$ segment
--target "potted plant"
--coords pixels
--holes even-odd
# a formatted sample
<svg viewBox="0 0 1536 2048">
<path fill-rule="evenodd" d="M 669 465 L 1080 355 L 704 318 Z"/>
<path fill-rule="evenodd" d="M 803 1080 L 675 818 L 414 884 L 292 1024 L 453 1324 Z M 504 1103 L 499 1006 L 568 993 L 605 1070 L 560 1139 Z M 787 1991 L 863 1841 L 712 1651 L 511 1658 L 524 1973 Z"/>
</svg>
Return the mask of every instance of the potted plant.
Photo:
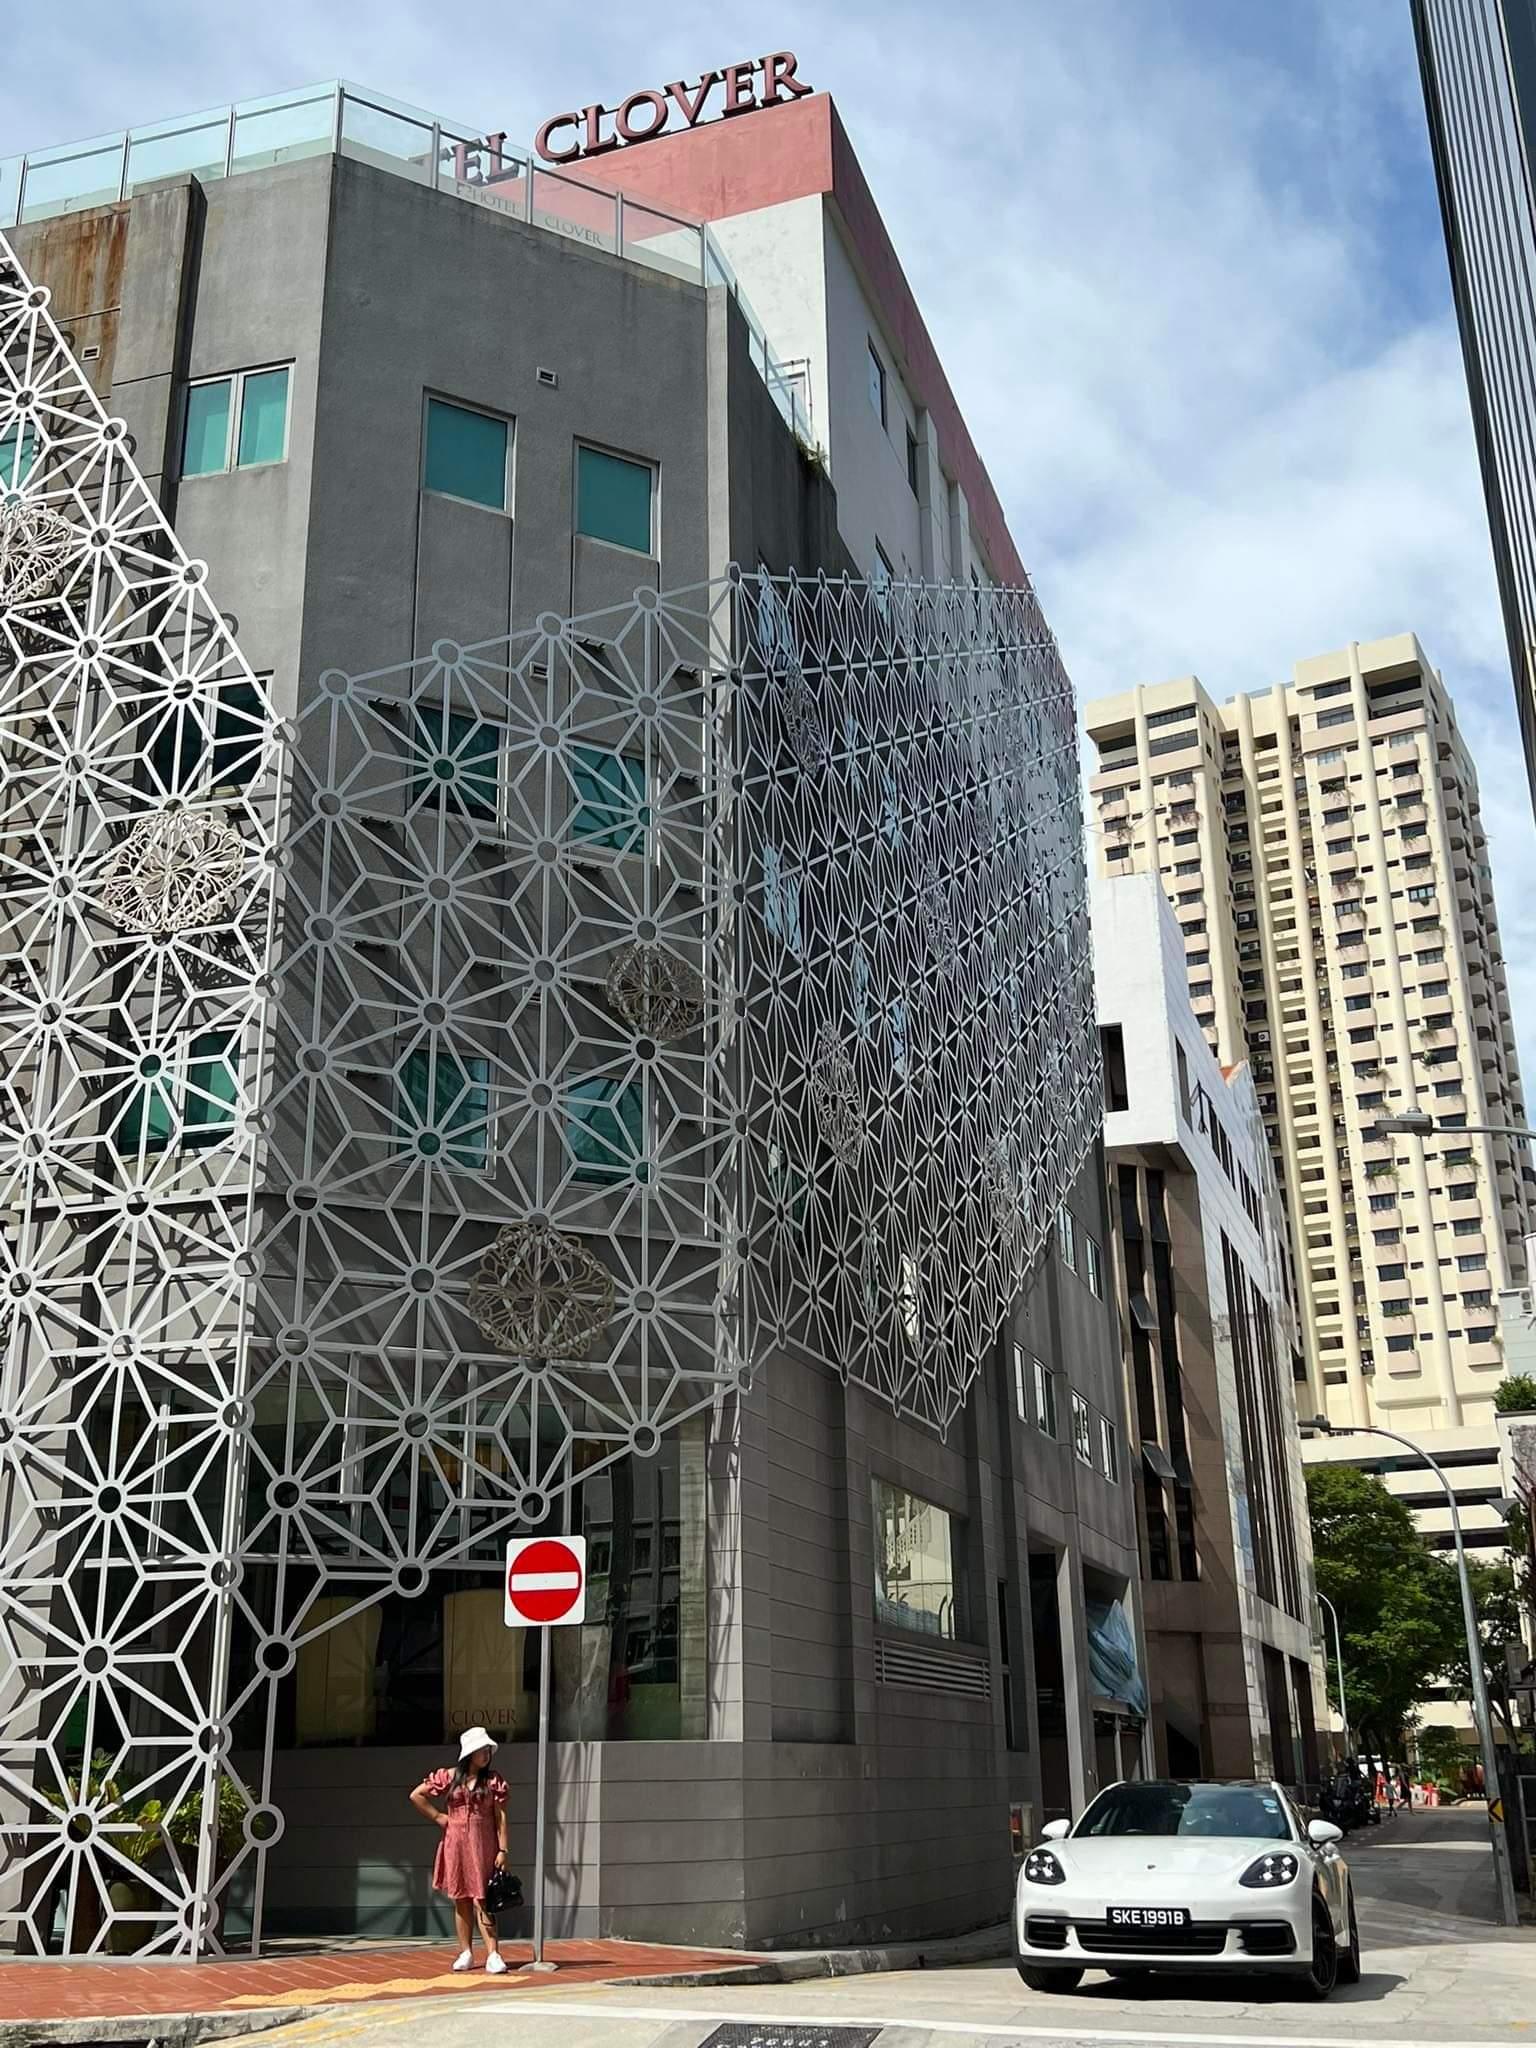
<svg viewBox="0 0 1536 2048">
<path fill-rule="evenodd" d="M 1536 1413 L 1536 1375 L 1517 1373 L 1508 1375 L 1494 1390 L 1494 1405 L 1499 1414 L 1519 1414 Z"/>
</svg>

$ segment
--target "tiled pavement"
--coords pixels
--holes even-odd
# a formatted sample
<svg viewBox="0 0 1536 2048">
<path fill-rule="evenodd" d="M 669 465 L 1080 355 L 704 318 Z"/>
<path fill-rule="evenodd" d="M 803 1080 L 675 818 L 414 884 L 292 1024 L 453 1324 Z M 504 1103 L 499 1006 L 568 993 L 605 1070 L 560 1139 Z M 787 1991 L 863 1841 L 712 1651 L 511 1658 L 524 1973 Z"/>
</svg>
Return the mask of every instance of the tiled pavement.
<svg viewBox="0 0 1536 2048">
<path fill-rule="evenodd" d="M 440 1994 L 514 1993 L 520 1986 L 588 1985 L 626 1978 L 739 1967 L 753 1957 L 613 1941 L 558 1941 L 547 1944 L 546 1957 L 560 1966 L 553 1977 L 518 1970 L 532 1958 L 527 1943 L 503 1943 L 509 1973 L 488 1978 L 482 1968 L 458 1976 L 451 1972 L 452 1946 L 353 1947 L 195 1964 L 122 1960 L 59 1962 L 45 1959 L 0 1964 L 0 2014 L 6 2021 L 71 2020 L 192 2012 L 221 2012 Z"/>
</svg>

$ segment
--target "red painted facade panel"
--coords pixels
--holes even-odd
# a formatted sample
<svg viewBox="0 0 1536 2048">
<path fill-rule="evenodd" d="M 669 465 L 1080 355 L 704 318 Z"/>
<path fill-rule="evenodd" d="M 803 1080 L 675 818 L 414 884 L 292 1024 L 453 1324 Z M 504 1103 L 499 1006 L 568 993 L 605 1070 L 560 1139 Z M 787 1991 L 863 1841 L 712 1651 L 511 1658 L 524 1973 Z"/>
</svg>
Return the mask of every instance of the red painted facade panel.
<svg viewBox="0 0 1536 2048">
<path fill-rule="evenodd" d="M 991 480 L 977 452 L 865 177 L 830 95 L 819 93 L 593 157 L 571 166 L 572 174 L 694 218 L 715 222 L 820 192 L 830 203 L 913 394 L 932 416 L 945 469 L 966 495 L 972 529 L 997 578 L 1006 584 L 1025 581 L 1024 571 Z"/>
</svg>

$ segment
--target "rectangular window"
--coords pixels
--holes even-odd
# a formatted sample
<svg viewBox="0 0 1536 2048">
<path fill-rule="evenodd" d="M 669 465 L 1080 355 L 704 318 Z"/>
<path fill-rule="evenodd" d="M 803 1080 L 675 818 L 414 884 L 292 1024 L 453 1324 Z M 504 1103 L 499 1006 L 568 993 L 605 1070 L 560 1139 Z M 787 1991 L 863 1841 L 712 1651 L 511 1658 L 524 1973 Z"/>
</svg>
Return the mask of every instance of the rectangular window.
<svg viewBox="0 0 1536 2048">
<path fill-rule="evenodd" d="M 499 771 L 502 728 L 439 703 L 419 702 L 413 705 L 379 704 L 380 715 L 398 733 L 402 754 L 411 771 L 404 798 L 408 810 L 428 809 L 493 823 L 498 817 Z"/>
<path fill-rule="evenodd" d="M 484 1171 L 489 1157 L 489 1061 L 479 1056 L 461 1057 L 447 1048 L 434 1044 L 413 1049 L 399 1071 L 398 1150 L 470 1170 Z"/>
<path fill-rule="evenodd" d="M 957 1570 L 957 1523 L 946 1511 L 887 1480 L 873 1476 L 871 1484 L 874 1531 L 874 1601 L 876 1622 L 879 1626 L 907 1629 L 952 1640 L 961 1632 L 958 1604 L 960 1576 Z"/>
<path fill-rule="evenodd" d="M 1476 1272 L 1486 1267 L 1488 1262 L 1485 1253 L 1459 1254 L 1456 1261 L 1458 1271 L 1465 1273 Z"/>
<path fill-rule="evenodd" d="M 572 835 L 586 844 L 625 854 L 643 851 L 647 819 L 645 767 L 643 759 L 579 744 L 574 748 L 572 774 L 577 802 L 571 823 Z"/>
<path fill-rule="evenodd" d="M 1108 1418 L 1101 1415 L 1098 1419 L 1100 1468 L 1104 1476 L 1113 1483 L 1118 1483 L 1120 1462 L 1119 1457 L 1118 1433 L 1115 1426 Z"/>
<path fill-rule="evenodd" d="M 1102 1298 L 1103 1294 L 1101 1251 L 1099 1244 L 1093 1237 L 1084 1235 L 1085 1273 L 1089 1288 L 1095 1296 Z"/>
<path fill-rule="evenodd" d="M 507 420 L 434 397 L 427 398 L 423 486 L 428 491 L 503 512 L 509 504 L 509 429 Z"/>
<path fill-rule="evenodd" d="M 289 372 L 287 367 L 245 374 L 241 380 L 241 399 L 235 461 L 242 468 L 281 462 L 286 456 L 289 389 Z"/>
<path fill-rule="evenodd" d="M 578 447 L 577 502 L 577 532 L 648 556 L 656 553 L 653 504 L 655 472 L 651 465 L 583 445 Z"/>
<path fill-rule="evenodd" d="M 1109 1113 L 1124 1112 L 1129 1106 L 1123 1028 L 1118 1023 L 1100 1026 L 1100 1032 L 1105 1110 Z"/>
<path fill-rule="evenodd" d="M 1405 1353 L 1413 1350 L 1414 1338 L 1410 1335 L 1389 1335 L 1386 1340 L 1386 1348 L 1389 1352 L 1398 1353 Z"/>
<path fill-rule="evenodd" d="M 1071 1397 L 1073 1447 L 1076 1457 L 1085 1464 L 1092 1465 L 1094 1460 L 1092 1437 L 1091 1411 L 1088 1402 L 1075 1390 Z"/>
<path fill-rule="evenodd" d="M 1357 1012 L 1369 1009 L 1371 1005 L 1372 999 L 1368 994 L 1346 996 L 1345 1001 L 1346 1011 Z"/>
<path fill-rule="evenodd" d="M 20 490 L 31 475 L 37 456 L 37 438 L 35 429 L 29 421 L 0 433 L 0 492 Z"/>
<path fill-rule="evenodd" d="M 229 466 L 230 430 L 233 390 L 233 380 L 221 379 L 191 387 L 187 395 L 182 474 L 188 477 L 224 472 Z"/>
<path fill-rule="evenodd" d="M 1480 1233 L 1483 1226 L 1480 1218 L 1454 1219 L 1453 1224 L 1453 1234 L 1459 1236 L 1470 1236 Z"/>
<path fill-rule="evenodd" d="M 1077 1271 L 1076 1236 L 1074 1219 L 1069 1209 L 1063 1204 L 1058 1207 L 1057 1220 L 1059 1251 L 1064 1264 L 1073 1272 Z"/>
<path fill-rule="evenodd" d="M 1036 1427 L 1048 1437 L 1055 1439 L 1058 1432 L 1055 1373 L 1036 1357 L 1033 1361 Z"/>
<path fill-rule="evenodd" d="M 182 475 L 192 477 L 278 463 L 286 460 L 291 376 L 288 365 L 275 368 L 247 371 L 190 385 L 187 394 L 184 430 Z"/>
<path fill-rule="evenodd" d="M 178 1122 L 182 1147 L 214 1145 L 232 1127 L 239 1096 L 239 1034 L 217 1029 L 182 1041 L 166 1053 L 146 1052 L 135 1062 L 140 1081 L 126 1104 L 113 1140 L 116 1150 L 125 1157 L 164 1151 L 176 1142 Z"/>
<path fill-rule="evenodd" d="M 870 403 L 883 429 L 888 425 L 886 372 L 882 361 L 871 340 L 868 344 L 868 386 Z"/>
<path fill-rule="evenodd" d="M 907 474 L 909 485 L 915 497 L 920 497 L 919 443 L 909 428 L 906 435 Z"/>
<path fill-rule="evenodd" d="M 1378 1213 L 1388 1211 L 1396 1205 L 1396 1197 L 1392 1194 L 1373 1194 L 1368 1197 L 1370 1210 Z"/>
<path fill-rule="evenodd" d="M 239 1035 L 228 1030 L 200 1033 L 192 1039 L 188 1050 L 183 1111 L 185 1128 L 184 1143 L 189 1146 L 204 1146 L 217 1143 L 233 1126 L 239 1091 L 238 1059 Z"/>
<path fill-rule="evenodd" d="M 182 702 L 156 697 L 160 717 L 147 748 L 156 788 L 167 795 L 190 792 L 201 780 L 204 763 L 208 763 L 208 780 L 214 790 L 243 788 L 252 780 L 265 733 L 260 691 L 256 683 L 237 680 L 219 685 L 212 705 L 193 699 Z M 208 710 L 212 710 L 212 735 L 207 731 Z"/>
<path fill-rule="evenodd" d="M 1337 709 L 1319 713 L 1316 722 L 1318 729 L 1338 726 L 1353 721 L 1355 716 L 1353 708 L 1343 707 Z"/>
<path fill-rule="evenodd" d="M 1013 1346 L 1013 1362 L 1016 1411 L 1019 1421 L 1026 1423 L 1030 1420 L 1029 1414 L 1026 1357 L 1023 1347 L 1016 1343 Z"/>
<path fill-rule="evenodd" d="M 645 1111 L 643 1083 L 591 1078 L 572 1085 L 565 1093 L 565 1142 L 574 1166 L 574 1180 L 584 1185 L 615 1186 L 630 1180 L 643 1181 L 649 1177 L 645 1156 Z"/>
</svg>

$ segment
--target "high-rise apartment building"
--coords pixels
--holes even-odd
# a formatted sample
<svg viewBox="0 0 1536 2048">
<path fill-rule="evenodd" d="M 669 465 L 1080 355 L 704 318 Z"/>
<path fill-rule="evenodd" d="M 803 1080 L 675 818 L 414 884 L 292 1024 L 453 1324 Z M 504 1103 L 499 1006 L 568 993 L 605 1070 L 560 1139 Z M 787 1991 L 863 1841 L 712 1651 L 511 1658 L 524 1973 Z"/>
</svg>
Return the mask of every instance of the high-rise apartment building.
<svg viewBox="0 0 1536 2048">
<path fill-rule="evenodd" d="M 1433 1444 L 1480 1503 L 1470 1519 L 1474 1542 L 1499 1543 L 1492 1392 L 1504 1368 L 1495 1299 L 1524 1269 L 1522 1240 L 1532 1177 L 1516 1142 L 1455 1131 L 1457 1125 L 1524 1122 L 1524 1103 L 1475 775 L 1449 696 L 1413 635 L 1399 635 L 1298 663 L 1292 682 L 1216 705 L 1193 676 L 1097 700 L 1086 713 L 1099 764 L 1090 788 L 1101 873 L 1159 872 L 1182 930 L 1191 1002 L 1220 1061 L 1250 1060 L 1289 1213 L 1303 1326 L 1307 1413 L 1325 1411 L 1338 1424 L 1379 1419 Z M 1447 1127 L 1430 1139 L 1374 1134 L 1380 1118 L 1427 1111 Z M 1393 1477 L 1435 1539 L 1449 1534 L 1420 1477 Z"/>
<path fill-rule="evenodd" d="M 1536 212 L 1531 171 L 1536 157 L 1536 0 L 1410 0 L 1436 177 L 1488 515 L 1492 547 L 1529 779 L 1536 795 Z"/>
</svg>

